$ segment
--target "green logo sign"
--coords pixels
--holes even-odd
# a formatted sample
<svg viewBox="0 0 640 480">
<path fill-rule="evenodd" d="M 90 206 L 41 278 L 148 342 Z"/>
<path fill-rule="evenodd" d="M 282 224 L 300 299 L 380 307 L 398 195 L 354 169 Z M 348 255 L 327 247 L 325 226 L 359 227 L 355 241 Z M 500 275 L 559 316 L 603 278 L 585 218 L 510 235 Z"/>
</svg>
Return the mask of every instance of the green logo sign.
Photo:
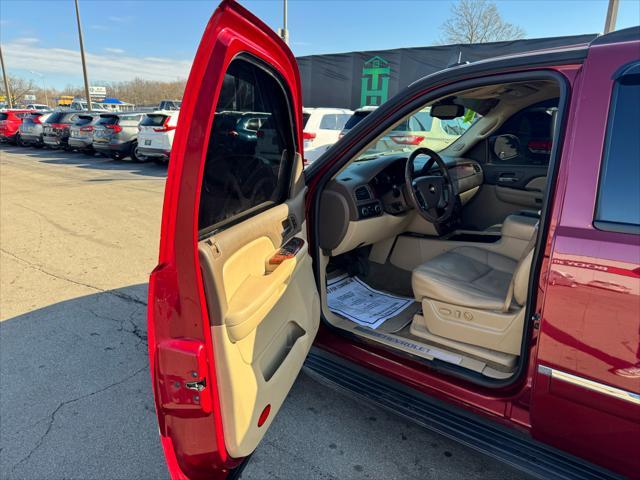
<svg viewBox="0 0 640 480">
<path fill-rule="evenodd" d="M 390 67 L 388 62 L 379 56 L 375 56 L 364 62 L 361 83 L 361 106 L 380 105 L 387 100 L 390 74 Z"/>
</svg>

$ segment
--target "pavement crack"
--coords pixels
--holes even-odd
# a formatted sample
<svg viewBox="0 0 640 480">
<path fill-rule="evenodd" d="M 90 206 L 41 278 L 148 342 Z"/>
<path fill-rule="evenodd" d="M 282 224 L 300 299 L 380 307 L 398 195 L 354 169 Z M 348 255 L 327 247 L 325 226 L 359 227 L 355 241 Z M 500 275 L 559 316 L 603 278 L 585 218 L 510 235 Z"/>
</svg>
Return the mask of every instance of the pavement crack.
<svg viewBox="0 0 640 480">
<path fill-rule="evenodd" d="M 54 278 L 91 289 L 103 293 L 108 294 L 129 302 L 145 306 L 148 303 L 144 301 L 132 296 L 118 291 L 108 290 L 86 283 L 75 280 L 69 278 L 49 271 L 37 264 L 29 261 L 2 248 L 0 248 L 1 252 L 11 257 L 29 267 L 39 271 L 44 274 Z"/>
<path fill-rule="evenodd" d="M 126 377 L 90 393 L 65 401 L 59 404 L 47 418 L 49 420 L 45 430 L 29 453 L 14 465 L 11 470 L 12 472 L 21 465 L 29 460 L 34 453 L 41 447 L 49 434 L 51 432 L 56 419 L 56 416 L 60 410 L 66 406 L 79 401 L 84 400 L 114 387 L 122 384 L 134 377 L 144 370 L 148 368 L 148 364 L 143 366 Z"/>
</svg>

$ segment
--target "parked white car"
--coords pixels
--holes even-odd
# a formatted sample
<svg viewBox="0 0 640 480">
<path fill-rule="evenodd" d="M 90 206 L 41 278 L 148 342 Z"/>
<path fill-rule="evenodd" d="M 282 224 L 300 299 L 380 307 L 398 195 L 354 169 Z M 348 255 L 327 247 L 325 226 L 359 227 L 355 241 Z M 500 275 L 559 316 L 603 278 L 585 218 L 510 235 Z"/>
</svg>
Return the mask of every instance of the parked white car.
<svg viewBox="0 0 640 480">
<path fill-rule="evenodd" d="M 353 111 L 347 109 L 329 108 L 303 108 L 303 123 L 304 155 L 305 163 L 308 164 L 314 161 L 332 145 L 338 140 L 339 136 L 347 121 L 352 116 Z"/>
<path fill-rule="evenodd" d="M 34 103 L 26 106 L 26 109 L 38 111 L 47 111 L 52 109 L 47 105 L 43 104 L 38 104 Z"/>
<path fill-rule="evenodd" d="M 169 159 L 176 127 L 179 115 L 179 111 L 175 110 L 168 111 L 156 111 L 151 113 L 145 114 L 139 124 L 138 145 L 138 153 L 146 158 L 168 162 Z"/>
</svg>

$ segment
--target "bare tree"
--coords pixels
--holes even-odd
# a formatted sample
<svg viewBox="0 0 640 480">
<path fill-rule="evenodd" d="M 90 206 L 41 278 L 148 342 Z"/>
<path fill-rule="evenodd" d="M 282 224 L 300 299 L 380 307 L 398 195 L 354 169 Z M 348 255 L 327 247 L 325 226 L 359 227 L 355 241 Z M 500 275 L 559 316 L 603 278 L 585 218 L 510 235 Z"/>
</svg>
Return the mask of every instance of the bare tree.
<svg viewBox="0 0 640 480">
<path fill-rule="evenodd" d="M 107 90 L 107 96 L 117 98 L 141 106 L 150 106 L 157 105 L 162 100 L 168 100 L 181 99 L 187 82 L 180 79 L 168 82 L 156 81 L 136 78 L 129 81 L 109 83 L 103 83 Z M 36 85 L 32 80 L 8 75 L 9 85 L 15 105 L 30 103 L 24 101 L 24 94 L 31 94 L 36 95 L 38 103 L 45 103 L 44 90 Z M 59 97 L 63 95 L 84 98 L 84 89 L 79 86 L 69 84 L 62 88 L 58 89 L 50 87 L 47 90 L 48 98 L 51 106 L 55 106 Z M 0 94 L 4 94 L 1 81 L 0 83 Z"/>
<path fill-rule="evenodd" d="M 451 7 L 451 17 L 442 24 L 441 28 L 444 34 L 443 43 L 453 44 L 457 43 L 464 44 L 480 43 L 518 39 L 523 38 L 525 34 L 524 30 L 518 26 L 503 20 L 495 3 L 485 0 L 460 0 Z"/>
<path fill-rule="evenodd" d="M 20 77 L 16 77 L 12 75 L 8 75 L 7 78 L 12 98 L 12 102 L 15 104 L 22 103 L 24 99 L 24 94 L 34 94 L 37 89 L 32 79 L 27 79 L 29 80 Z M 2 83 L 2 94 L 6 96 L 6 92 L 4 92 L 4 86 Z"/>
</svg>

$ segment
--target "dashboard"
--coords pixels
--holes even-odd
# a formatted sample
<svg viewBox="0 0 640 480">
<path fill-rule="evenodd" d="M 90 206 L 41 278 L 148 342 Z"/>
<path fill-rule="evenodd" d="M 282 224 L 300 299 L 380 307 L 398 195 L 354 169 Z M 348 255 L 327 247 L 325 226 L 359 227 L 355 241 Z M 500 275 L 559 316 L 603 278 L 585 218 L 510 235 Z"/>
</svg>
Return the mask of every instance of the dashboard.
<svg viewBox="0 0 640 480">
<path fill-rule="evenodd" d="M 381 219 L 378 223 L 381 233 L 390 236 L 389 226 L 403 224 L 399 220 L 407 216 L 413 208 L 406 191 L 405 182 L 405 168 L 408 154 L 384 156 L 364 161 L 352 163 L 336 177 L 329 182 L 322 194 L 320 209 L 320 219 L 322 227 L 320 233 L 320 247 L 334 251 L 348 235 L 350 243 L 357 242 L 364 244 L 376 243 L 369 238 L 362 239 L 352 233 L 359 228 L 358 223 L 367 221 L 367 230 L 370 230 L 374 219 Z M 462 158 L 442 157 L 448 167 L 457 199 L 463 196 L 466 203 L 473 196 L 483 182 L 483 173 L 480 164 L 474 160 Z M 429 173 L 440 174 L 437 168 Z"/>
</svg>

